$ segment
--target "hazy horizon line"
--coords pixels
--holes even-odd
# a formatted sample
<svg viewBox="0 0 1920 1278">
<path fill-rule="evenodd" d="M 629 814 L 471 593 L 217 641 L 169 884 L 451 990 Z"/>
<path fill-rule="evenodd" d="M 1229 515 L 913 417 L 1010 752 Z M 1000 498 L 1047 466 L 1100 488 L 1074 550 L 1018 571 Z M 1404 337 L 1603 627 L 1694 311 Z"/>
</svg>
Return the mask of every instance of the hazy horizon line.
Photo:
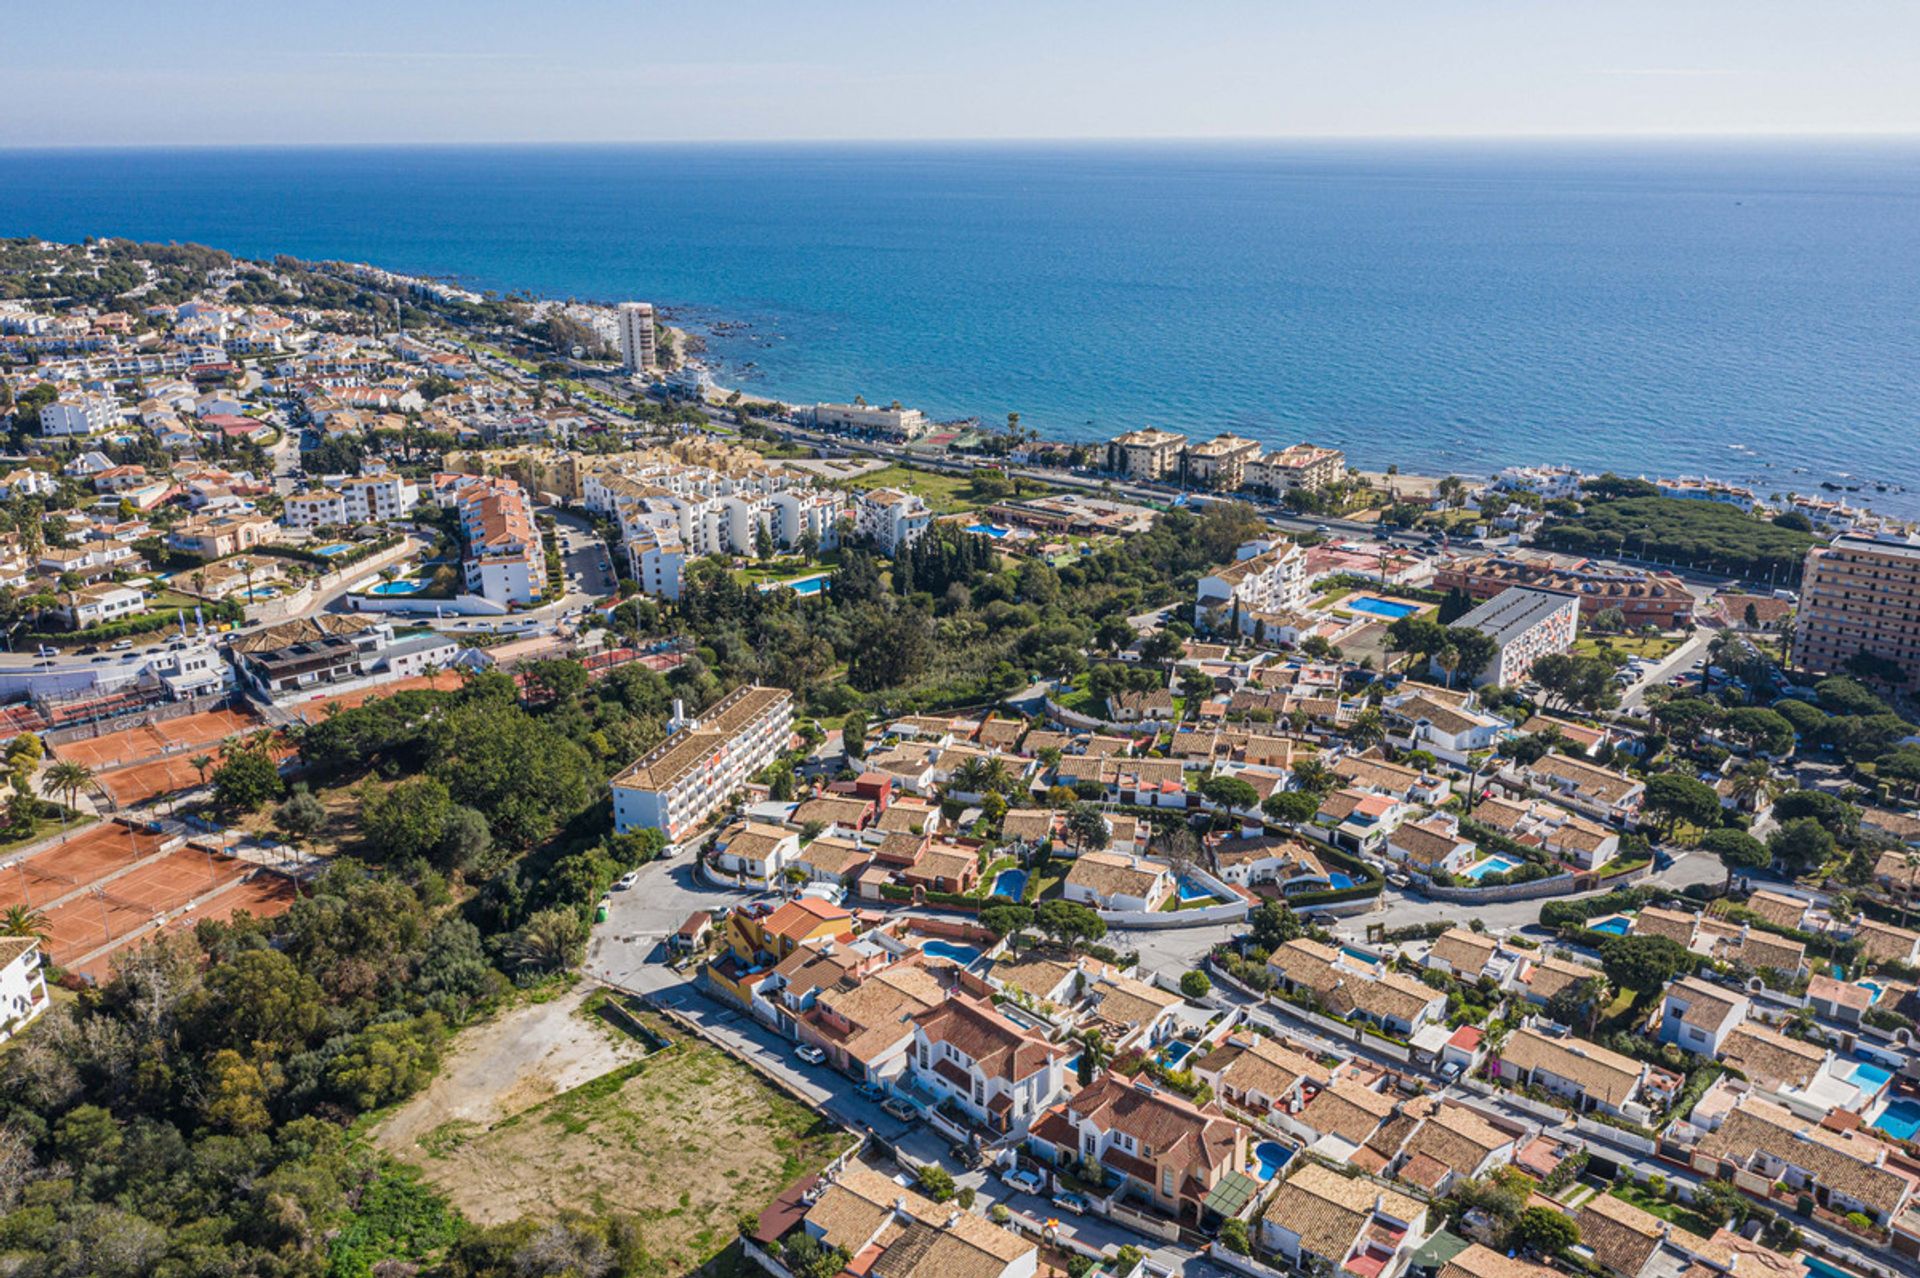
<svg viewBox="0 0 1920 1278">
<path fill-rule="evenodd" d="M 760 147 L 1045 146 L 1185 145 L 1248 146 L 1283 144 L 1578 143 L 1800 142 L 1887 143 L 1920 141 L 1920 126 L 1912 129 L 1779 131 L 1767 130 L 1709 132 L 1678 130 L 1468 133 L 1392 133 L 1231 135 L 1049 136 L 807 137 L 643 139 L 350 140 L 304 141 L 122 142 L 0 143 L 0 153 L 45 153 L 131 151 L 457 149 Z"/>
</svg>

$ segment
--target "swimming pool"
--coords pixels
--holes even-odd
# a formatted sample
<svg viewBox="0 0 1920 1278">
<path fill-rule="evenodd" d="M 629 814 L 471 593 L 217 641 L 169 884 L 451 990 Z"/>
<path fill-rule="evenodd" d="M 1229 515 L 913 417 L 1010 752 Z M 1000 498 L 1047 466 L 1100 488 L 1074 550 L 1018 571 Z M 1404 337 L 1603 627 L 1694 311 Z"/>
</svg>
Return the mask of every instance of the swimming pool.
<svg viewBox="0 0 1920 1278">
<path fill-rule="evenodd" d="M 973 534 L 985 536 L 996 540 L 1008 536 L 1012 530 L 988 524 L 977 524 L 966 527 L 965 531 Z"/>
<path fill-rule="evenodd" d="M 819 594 L 829 588 L 831 578 L 826 574 L 819 574 L 781 583 L 801 596 L 811 596 Z"/>
<path fill-rule="evenodd" d="M 1466 876 L 1476 882 L 1493 873 L 1503 873 L 1518 868 L 1519 862 L 1497 855 L 1485 859 L 1475 864 L 1466 871 Z"/>
<path fill-rule="evenodd" d="M 1183 902 L 1190 902 L 1200 900 L 1215 899 L 1215 893 L 1190 879 L 1183 878 L 1178 881 L 1177 888 L 1179 900 Z"/>
<path fill-rule="evenodd" d="M 1010 898 L 1017 901 L 1022 899 L 1028 878 L 1028 871 L 1015 868 L 1000 871 L 995 877 L 990 895 Z"/>
<path fill-rule="evenodd" d="M 1193 1051 L 1193 1045 L 1184 1041 L 1177 1040 L 1168 1044 L 1161 1052 L 1161 1060 L 1166 1067 L 1177 1069 L 1182 1061 Z"/>
<path fill-rule="evenodd" d="M 921 948 L 924 953 L 934 957 L 947 959 L 962 966 L 969 966 L 980 958 L 982 951 L 975 947 L 934 939 L 922 941 Z"/>
<path fill-rule="evenodd" d="M 1892 1071 L 1869 1061 L 1856 1059 L 1845 1072 L 1845 1076 L 1858 1087 L 1870 1093 L 1878 1090 L 1886 1085 L 1892 1077 Z"/>
<path fill-rule="evenodd" d="M 324 546 L 315 548 L 315 553 L 330 557 L 352 552 L 356 547 L 350 543 L 334 543 Z"/>
<path fill-rule="evenodd" d="M 1263 1181 L 1271 1180 L 1289 1162 L 1293 1151 L 1275 1141 L 1262 1141 L 1256 1145 L 1253 1152 L 1258 1165 L 1258 1178 Z"/>
<path fill-rule="evenodd" d="M 416 580 L 398 579 L 393 581 L 383 582 L 370 588 L 367 593 L 382 596 L 402 596 L 417 593 L 425 588 L 424 584 Z"/>
<path fill-rule="evenodd" d="M 1353 596 L 1343 601 L 1343 606 L 1351 610 L 1361 612 L 1391 620 L 1399 620 L 1420 611 L 1420 605 L 1396 602 L 1371 596 Z"/>
<path fill-rule="evenodd" d="M 1622 915 L 1615 915 L 1595 921 L 1588 922 L 1587 929 L 1613 936 L 1624 936 L 1628 934 L 1631 923 L 1630 919 Z"/>
<path fill-rule="evenodd" d="M 1857 1276 L 1813 1256 L 1805 1256 L 1802 1263 L 1813 1278 L 1857 1278 Z"/>
<path fill-rule="evenodd" d="M 1330 884 L 1333 889 L 1340 889 L 1349 888 L 1355 885 L 1355 879 L 1343 873 L 1330 871 L 1328 875 Z"/>
<path fill-rule="evenodd" d="M 1920 1102 L 1907 1097 L 1899 1097 L 1886 1104 L 1870 1125 L 1902 1141 L 1913 1140 L 1916 1131 L 1920 1129 Z"/>
<path fill-rule="evenodd" d="M 1877 1004 L 1884 991 L 1883 987 L 1878 983 L 1869 979 L 1862 979 L 1854 982 L 1856 985 L 1869 991 L 1873 1002 Z"/>
<path fill-rule="evenodd" d="M 1382 961 L 1377 957 L 1367 952 L 1350 946 L 1340 946 L 1340 952 L 1349 957 L 1371 965 L 1377 965 Z"/>
</svg>

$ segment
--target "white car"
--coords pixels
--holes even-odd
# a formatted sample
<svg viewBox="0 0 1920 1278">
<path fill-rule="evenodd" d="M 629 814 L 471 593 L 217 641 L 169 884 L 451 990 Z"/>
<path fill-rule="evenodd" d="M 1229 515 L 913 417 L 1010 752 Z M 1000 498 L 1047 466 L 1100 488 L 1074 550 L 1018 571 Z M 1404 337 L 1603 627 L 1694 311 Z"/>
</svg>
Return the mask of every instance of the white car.
<svg viewBox="0 0 1920 1278">
<path fill-rule="evenodd" d="M 809 1044 L 800 1044 L 794 1050 L 794 1055 L 803 1062 L 810 1065 L 819 1065 L 825 1063 L 826 1055 L 822 1049 Z"/>
<path fill-rule="evenodd" d="M 1037 1195 L 1041 1193 L 1044 1186 L 1040 1177 L 1035 1173 L 1022 1169 L 1013 1169 L 1002 1173 L 1001 1178 L 1007 1185 L 1022 1192 Z"/>
<path fill-rule="evenodd" d="M 631 889 L 637 881 L 639 874 L 638 869 L 624 874 L 613 884 L 613 890 L 620 891 Z"/>
</svg>

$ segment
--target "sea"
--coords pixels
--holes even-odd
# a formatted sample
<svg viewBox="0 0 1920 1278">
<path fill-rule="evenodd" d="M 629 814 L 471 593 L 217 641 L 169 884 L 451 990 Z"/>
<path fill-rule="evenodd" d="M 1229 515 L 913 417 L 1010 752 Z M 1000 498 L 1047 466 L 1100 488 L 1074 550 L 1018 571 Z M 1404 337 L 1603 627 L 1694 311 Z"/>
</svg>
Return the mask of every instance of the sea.
<svg viewBox="0 0 1920 1278">
<path fill-rule="evenodd" d="M 1507 465 L 1561 463 L 1634 475 L 1712 475 L 1772 492 L 1824 492 L 1911 516 L 1920 503 L 1920 141 L 692 145 L 0 152 L 0 233 L 68 240 L 95 234 L 199 242 L 255 257 L 348 258 L 497 291 L 596 301 L 650 299 L 703 338 L 717 381 L 793 401 L 902 401 L 941 419 L 1020 420 L 1053 438 L 1093 440 L 1148 424 L 1206 437 L 1227 430 L 1278 446 L 1303 439 L 1339 446 L 1362 468 L 1485 475 Z"/>
</svg>

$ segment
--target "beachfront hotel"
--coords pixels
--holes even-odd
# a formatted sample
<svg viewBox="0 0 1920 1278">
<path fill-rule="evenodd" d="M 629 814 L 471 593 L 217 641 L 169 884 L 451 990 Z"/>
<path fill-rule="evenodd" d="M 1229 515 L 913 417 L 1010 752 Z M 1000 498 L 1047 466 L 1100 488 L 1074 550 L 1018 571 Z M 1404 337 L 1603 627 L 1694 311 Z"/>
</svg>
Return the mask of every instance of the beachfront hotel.
<svg viewBox="0 0 1920 1278">
<path fill-rule="evenodd" d="M 1812 673 L 1824 674 L 1842 670 L 1848 660 L 1863 652 L 1895 662 L 1909 684 L 1920 674 L 1920 544 L 1906 539 L 1843 533 L 1827 545 L 1814 547 L 1807 555 L 1793 654 L 1796 665 Z"/>
<path fill-rule="evenodd" d="M 744 684 L 696 719 L 682 722 L 668 738 L 611 781 L 615 830 L 658 829 L 674 840 L 695 830 L 755 773 L 778 758 L 790 738 L 794 699 L 787 689 Z"/>
</svg>

